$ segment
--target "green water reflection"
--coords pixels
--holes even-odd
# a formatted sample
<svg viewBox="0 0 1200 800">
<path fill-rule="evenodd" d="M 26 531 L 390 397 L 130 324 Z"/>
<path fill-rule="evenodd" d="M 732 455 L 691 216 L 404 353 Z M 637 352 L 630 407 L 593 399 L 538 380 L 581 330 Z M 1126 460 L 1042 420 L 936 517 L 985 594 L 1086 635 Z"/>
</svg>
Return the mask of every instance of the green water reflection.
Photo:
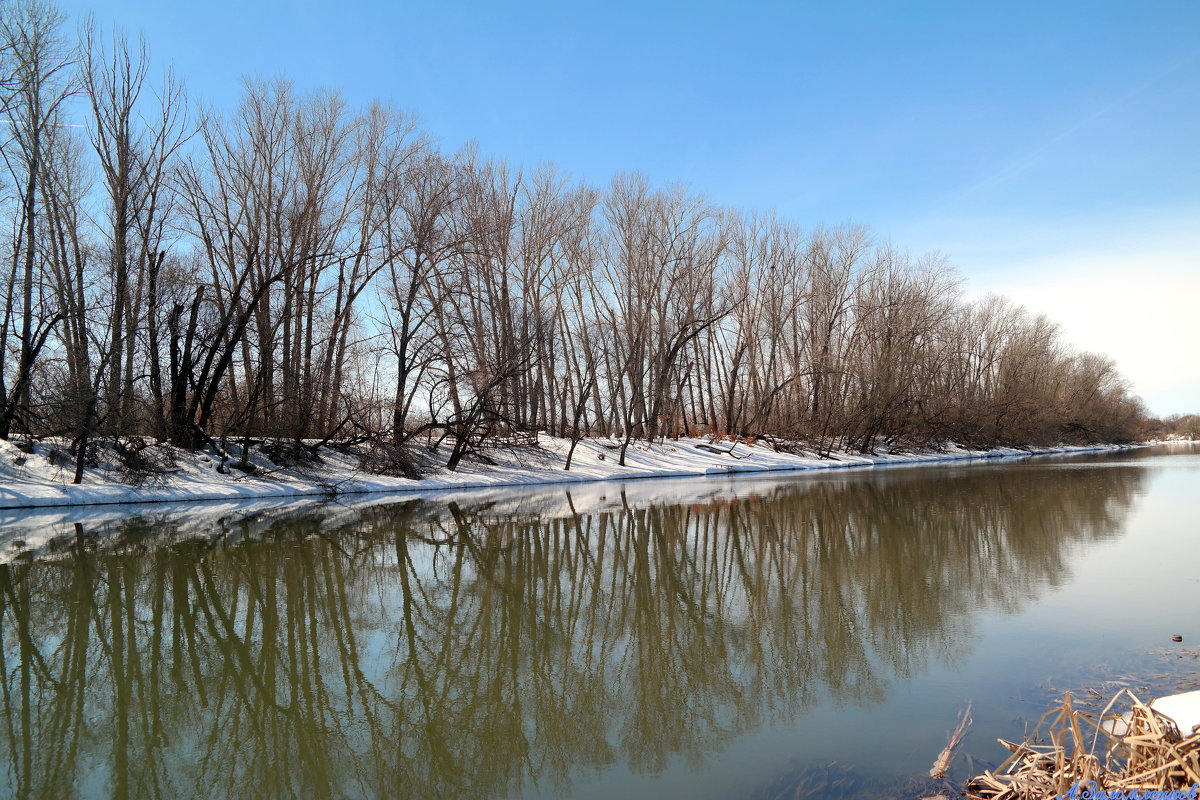
<svg viewBox="0 0 1200 800">
<path fill-rule="evenodd" d="M 545 492 L 536 512 L 429 500 L 212 522 L 197 536 L 195 522 L 161 517 L 77 528 L 40 557 L 0 566 L 0 667 L 5 721 L 0 792 L 18 797 L 499 797 L 529 793 L 566 794 L 580 781 L 603 781 L 608 771 L 655 772 L 678 760 L 701 764 L 740 734 L 824 704 L 872 704 L 885 698 L 894 682 L 960 656 L 974 614 L 1016 608 L 1068 577 L 1071 547 L 1115 534 L 1145 477 L 1136 467 L 1044 473 L 1000 466 L 751 482 L 719 499 L 633 503 L 615 485 L 598 505 L 595 488 Z"/>
</svg>

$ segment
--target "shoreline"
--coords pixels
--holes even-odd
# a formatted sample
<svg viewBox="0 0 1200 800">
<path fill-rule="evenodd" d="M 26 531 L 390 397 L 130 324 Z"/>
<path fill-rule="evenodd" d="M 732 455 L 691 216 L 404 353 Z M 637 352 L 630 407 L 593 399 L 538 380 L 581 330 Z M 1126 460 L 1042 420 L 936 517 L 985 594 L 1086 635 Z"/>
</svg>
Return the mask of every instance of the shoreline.
<svg viewBox="0 0 1200 800">
<path fill-rule="evenodd" d="M 578 443 L 570 472 L 562 469 L 569 441 L 541 435 L 538 448 L 491 452 L 496 464 L 472 463 L 453 473 L 442 468 L 419 480 L 366 473 L 347 454 L 323 448 L 319 467 L 280 468 L 257 453 L 250 459 L 266 476 L 218 472 L 211 455 L 175 451 L 176 469 L 133 486 L 116 479 L 112 468 L 88 468 L 84 484 L 67 483 L 65 468 L 53 466 L 44 453 L 27 454 L 9 442 L 0 442 L 0 509 L 14 510 L 76 506 L 235 501 L 373 494 L 397 494 L 449 490 L 628 481 L 667 478 L 729 476 L 766 473 L 807 472 L 1019 459 L 1037 456 L 1123 450 L 1146 445 L 1103 445 L 971 450 L 949 444 L 943 451 L 907 451 L 869 456 L 839 453 L 824 459 L 811 452 L 783 453 L 766 446 L 716 443 L 701 438 L 682 438 L 649 445 L 641 441 L 630 445 L 624 467 L 616 465 L 613 440 L 585 439 Z"/>
</svg>

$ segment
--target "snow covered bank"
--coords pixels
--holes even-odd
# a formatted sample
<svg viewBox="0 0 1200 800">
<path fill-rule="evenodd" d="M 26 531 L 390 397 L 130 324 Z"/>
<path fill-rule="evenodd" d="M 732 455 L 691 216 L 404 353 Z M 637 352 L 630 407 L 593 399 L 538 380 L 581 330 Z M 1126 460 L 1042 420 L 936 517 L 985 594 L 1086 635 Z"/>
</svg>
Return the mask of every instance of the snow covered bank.
<svg viewBox="0 0 1200 800">
<path fill-rule="evenodd" d="M 144 479 L 136 486 L 121 480 L 121 471 L 108 464 L 86 469 L 83 484 L 72 485 L 73 465 L 51 446 L 38 442 L 29 453 L 10 442 L 0 441 L 0 509 L 159 502 L 230 501 L 273 498 L 326 497 L 360 493 L 417 491 L 548 484 L 796 470 L 821 470 L 936 463 L 981 459 L 1022 458 L 1033 455 L 1115 449 L 1108 446 L 1082 447 L 1067 446 L 1027 450 L 1003 448 L 980 452 L 952 446 L 941 452 L 901 452 L 866 456 L 839 453 L 824 459 L 813 453 L 782 453 L 769 446 L 685 438 L 652 445 L 641 442 L 629 446 L 624 467 L 618 464 L 618 442 L 591 438 L 578 444 L 570 471 L 563 470 L 570 441 L 542 435 L 538 447 L 488 451 L 495 464 L 463 463 L 456 472 L 438 468 L 421 481 L 364 472 L 358 457 L 323 447 L 316 462 L 300 467 L 280 467 L 256 451 L 253 475 L 234 470 L 222 473 L 212 455 L 173 450 L 169 471 Z"/>
</svg>

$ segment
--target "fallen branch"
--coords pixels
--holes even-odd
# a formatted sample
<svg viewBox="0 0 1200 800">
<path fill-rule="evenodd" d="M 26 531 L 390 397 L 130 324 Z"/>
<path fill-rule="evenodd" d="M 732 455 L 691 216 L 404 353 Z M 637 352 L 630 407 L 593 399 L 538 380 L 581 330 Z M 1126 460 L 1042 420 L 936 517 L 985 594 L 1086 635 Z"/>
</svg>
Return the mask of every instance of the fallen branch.
<svg viewBox="0 0 1200 800">
<path fill-rule="evenodd" d="M 970 715 L 971 709 L 971 701 L 969 700 L 964 710 L 960 713 L 958 726 L 953 733 L 948 735 L 948 744 L 940 753 L 929 773 L 931 778 L 938 780 L 945 778 L 953 757 L 954 750 L 962 740 L 972 720 Z"/>
</svg>

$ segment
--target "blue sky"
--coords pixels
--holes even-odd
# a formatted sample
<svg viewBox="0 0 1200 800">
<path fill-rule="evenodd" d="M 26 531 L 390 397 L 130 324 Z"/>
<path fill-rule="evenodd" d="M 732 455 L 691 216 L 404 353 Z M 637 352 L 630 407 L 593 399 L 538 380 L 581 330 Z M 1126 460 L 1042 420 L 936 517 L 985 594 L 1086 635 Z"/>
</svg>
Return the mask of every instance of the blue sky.
<svg viewBox="0 0 1200 800">
<path fill-rule="evenodd" d="M 1200 410 L 1200 131 L 1200 2 L 1185 0 L 1007 3 L 461 3 L 118 0 L 64 0 L 60 5 L 75 16 L 94 10 L 100 23 L 144 32 L 157 64 L 173 63 L 196 99 L 225 110 L 237 101 L 242 75 L 291 78 L 299 88 L 336 87 L 355 105 L 378 98 L 415 113 L 430 133 L 451 150 L 473 138 L 484 151 L 530 165 L 549 160 L 580 178 L 603 185 L 616 172 L 640 170 L 661 183 L 682 182 L 721 205 L 775 211 L 805 226 L 852 220 L 870 225 L 878 237 L 915 251 L 943 249 L 963 273 L 970 295 L 999 291 L 1062 322 L 1071 342 L 1113 355 L 1156 414 Z"/>
</svg>

